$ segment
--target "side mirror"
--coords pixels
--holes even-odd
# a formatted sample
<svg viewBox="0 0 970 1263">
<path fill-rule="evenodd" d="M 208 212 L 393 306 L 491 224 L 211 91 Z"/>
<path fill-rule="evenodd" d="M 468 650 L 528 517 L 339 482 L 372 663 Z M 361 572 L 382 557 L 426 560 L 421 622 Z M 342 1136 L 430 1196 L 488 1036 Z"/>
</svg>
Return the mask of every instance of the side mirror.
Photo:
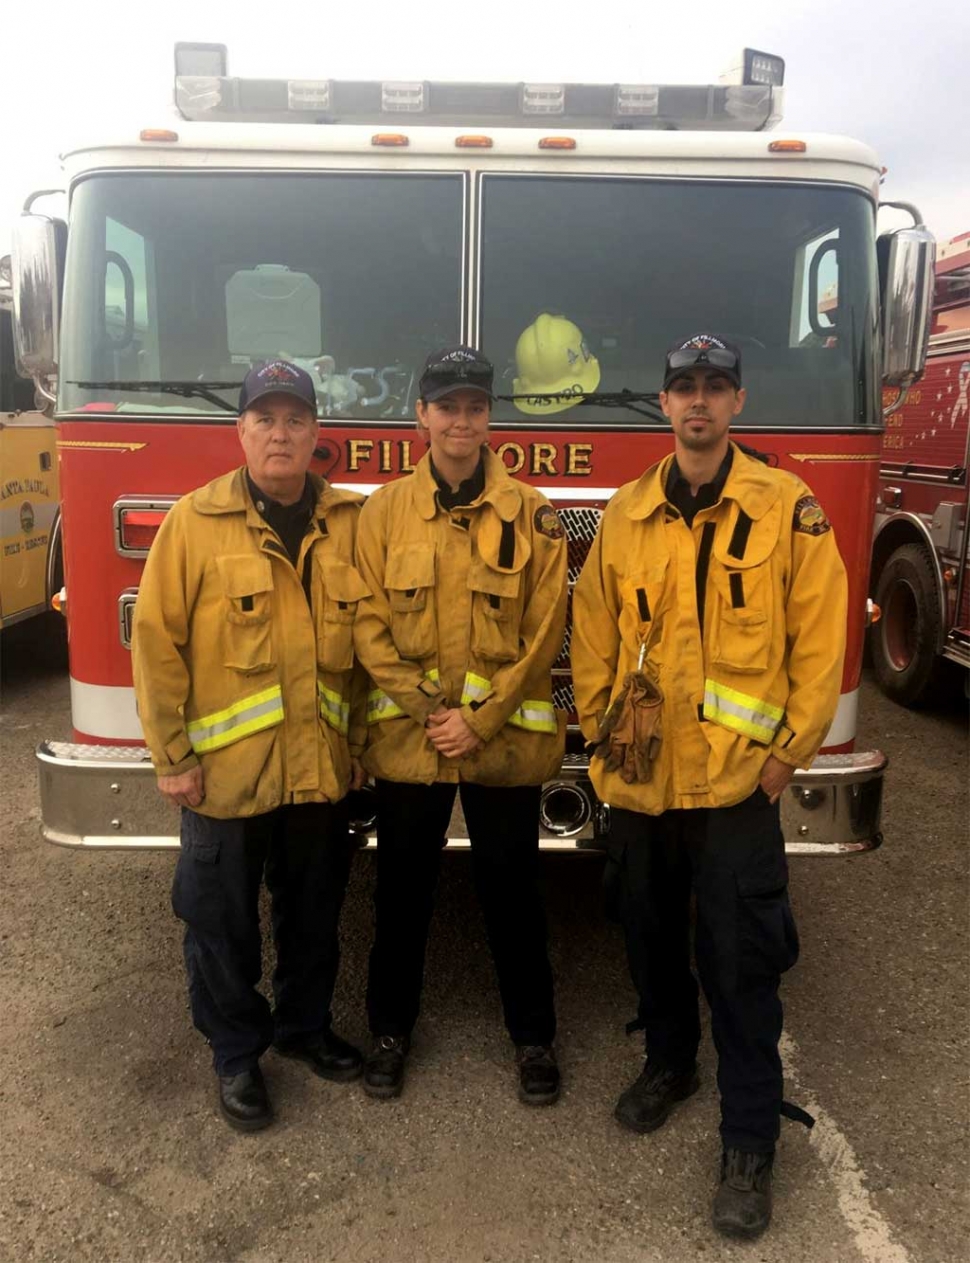
<svg viewBox="0 0 970 1263">
<path fill-rule="evenodd" d="M 60 296 L 57 229 L 55 221 L 47 216 L 31 213 L 20 216 L 13 226 L 12 275 L 15 351 L 18 372 L 25 377 L 32 377 L 44 394 L 49 394 L 42 383 L 57 374 L 59 349 L 58 342 Z"/>
<path fill-rule="evenodd" d="M 923 374 L 932 319 L 932 304 L 935 276 L 935 240 L 927 228 L 921 224 L 880 237 L 877 242 L 882 306 L 882 333 L 883 345 L 882 372 L 884 385 L 905 391 Z"/>
</svg>

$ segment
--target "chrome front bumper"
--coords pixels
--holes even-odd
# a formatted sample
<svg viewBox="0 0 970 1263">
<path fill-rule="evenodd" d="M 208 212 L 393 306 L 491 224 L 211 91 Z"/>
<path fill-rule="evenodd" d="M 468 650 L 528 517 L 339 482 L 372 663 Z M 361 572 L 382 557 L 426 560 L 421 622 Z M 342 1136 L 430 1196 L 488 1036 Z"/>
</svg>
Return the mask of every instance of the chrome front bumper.
<svg viewBox="0 0 970 1263">
<path fill-rule="evenodd" d="M 178 847 L 179 814 L 156 792 L 154 772 L 144 747 L 91 746 L 46 741 L 37 750 L 43 835 L 52 843 L 70 847 L 144 850 Z M 883 775 L 889 760 L 878 751 L 853 754 L 819 756 L 809 770 L 799 770 L 782 800 L 782 821 L 788 854 L 838 855 L 875 849 L 883 842 L 880 830 Z M 540 835 L 540 848 L 549 851 L 598 851 L 604 848 L 609 826 L 609 807 L 597 801 L 588 779 L 588 762 L 583 755 L 567 755 L 559 779 L 543 787 Z M 358 818 L 355 831 L 363 846 L 374 842 L 367 795 L 363 792 L 356 800 Z M 469 846 L 457 807 L 449 837 L 449 848 Z"/>
</svg>

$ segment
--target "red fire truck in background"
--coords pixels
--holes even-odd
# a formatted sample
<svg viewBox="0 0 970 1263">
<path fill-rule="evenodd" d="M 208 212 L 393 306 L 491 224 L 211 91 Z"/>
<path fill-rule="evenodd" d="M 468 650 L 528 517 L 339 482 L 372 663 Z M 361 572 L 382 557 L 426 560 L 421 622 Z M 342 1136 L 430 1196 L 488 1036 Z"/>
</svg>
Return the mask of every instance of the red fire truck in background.
<svg viewBox="0 0 970 1263">
<path fill-rule="evenodd" d="M 970 604 L 968 482 L 970 446 L 970 231 L 938 246 L 931 335 L 925 375 L 919 385 L 897 400 L 895 391 L 887 393 L 886 403 L 897 405 L 887 418 L 880 469 L 871 586 L 882 616 L 869 633 L 875 674 L 886 695 L 905 705 L 918 705 L 935 695 L 948 674 L 944 659 L 970 668 Z"/>
<path fill-rule="evenodd" d="M 66 268 L 57 263 L 65 226 L 28 209 L 16 225 L 13 261 L 19 360 L 56 412 L 63 503 L 73 739 L 44 742 L 39 752 L 44 835 L 64 845 L 127 847 L 177 845 L 176 821 L 155 791 L 131 690 L 129 635 L 142 565 L 160 521 L 177 497 L 241 461 L 233 423 L 239 383 L 250 366 L 282 354 L 306 366 L 316 377 L 323 429 L 314 467 L 332 481 L 365 490 L 410 471 L 421 453 L 413 422 L 417 378 L 428 351 L 458 339 L 482 347 L 498 368 L 491 443 L 513 473 L 541 487 L 558 508 L 569 537 L 571 583 L 575 580 L 608 497 L 672 446 L 657 401 L 665 345 L 682 332 L 713 327 L 742 345 L 748 400 L 737 437 L 810 482 L 832 518 L 850 576 L 848 646 L 841 702 L 821 756 L 797 775 L 782 809 L 790 849 L 833 854 L 878 846 L 884 755 L 854 750 L 874 505 L 882 441 L 881 387 L 911 385 L 924 367 L 934 242 L 914 212 L 914 227 L 876 236 L 880 163 L 864 144 L 838 137 L 767 132 L 779 120 L 783 61 L 748 49 L 731 81 L 713 86 L 241 80 L 227 76 L 222 46 L 179 46 L 174 110 L 150 127 L 110 136 L 64 157 L 69 203 Z M 573 725 L 561 777 L 542 792 L 543 847 L 594 848 L 608 824 L 608 806 L 593 801 L 579 729 Z M 568 640 L 556 670 L 556 706 L 572 711 Z M 552 367 L 538 348 L 554 346 L 571 368 Z"/>
</svg>

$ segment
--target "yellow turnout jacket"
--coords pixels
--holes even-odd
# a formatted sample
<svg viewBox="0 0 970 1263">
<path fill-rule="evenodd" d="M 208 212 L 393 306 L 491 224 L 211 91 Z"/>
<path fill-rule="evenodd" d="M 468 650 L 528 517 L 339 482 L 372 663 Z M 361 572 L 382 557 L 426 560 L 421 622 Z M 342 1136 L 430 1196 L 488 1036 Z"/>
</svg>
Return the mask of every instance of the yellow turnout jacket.
<svg viewBox="0 0 970 1263">
<path fill-rule="evenodd" d="M 201 763 L 206 797 L 197 811 L 218 818 L 251 816 L 288 803 L 336 801 L 348 791 L 351 751 L 362 747 L 364 686 L 354 683 L 352 627 L 356 606 L 366 590 L 353 565 L 354 535 L 362 496 L 338 490 L 311 474 L 317 501 L 295 568 L 281 542 L 253 505 L 243 467 L 183 497 L 167 514 L 147 560 L 136 603 L 132 645 L 134 680 L 141 723 L 157 775 L 174 775 Z M 310 588 L 310 604 L 304 590 L 304 575 Z"/>
<path fill-rule="evenodd" d="M 415 783 L 466 780 L 483 784 L 518 785 L 541 783 L 559 770 L 563 751 L 564 717 L 553 708 L 550 669 L 561 649 L 565 620 L 567 551 L 563 530 L 553 509 L 537 490 L 510 477 L 500 459 L 485 447 L 485 489 L 472 505 L 447 511 L 440 506 L 429 454 L 422 458 L 414 473 L 374 491 L 362 510 L 357 541 L 357 567 L 370 595 L 360 601 L 354 631 L 356 654 L 373 681 L 367 708 L 368 737 L 363 766 L 376 777 Z M 425 720 L 441 703 L 458 708 L 485 748 L 461 761 L 440 757 L 426 735 Z"/>
<path fill-rule="evenodd" d="M 571 657 L 578 714 L 585 738 L 593 740 L 601 717 L 645 646 L 645 665 L 663 689 L 663 742 L 649 782 L 629 785 L 593 757 L 590 774 L 600 799 L 617 806 L 654 815 L 672 808 L 713 807 L 738 803 L 754 791 L 769 753 L 798 768 L 810 765 L 835 715 L 840 692 L 845 640 L 847 591 L 845 571 L 831 527 L 808 487 L 792 474 L 765 466 L 733 446 L 733 461 L 719 502 L 696 513 L 691 529 L 664 495 L 672 455 L 621 488 L 610 501 L 574 592 Z M 698 618 L 698 588 L 703 594 L 703 627 Z"/>
</svg>

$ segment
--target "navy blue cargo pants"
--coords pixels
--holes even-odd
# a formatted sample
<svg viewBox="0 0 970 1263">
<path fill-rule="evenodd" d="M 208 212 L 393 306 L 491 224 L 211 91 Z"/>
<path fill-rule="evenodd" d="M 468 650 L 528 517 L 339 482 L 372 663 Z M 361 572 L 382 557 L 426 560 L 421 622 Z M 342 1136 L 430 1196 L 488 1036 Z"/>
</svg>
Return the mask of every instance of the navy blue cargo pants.
<svg viewBox="0 0 970 1263">
<path fill-rule="evenodd" d="M 181 848 L 172 891 L 172 909 L 185 924 L 184 951 L 193 1021 L 212 1046 L 214 1068 L 219 1075 L 234 1075 L 254 1067 L 269 1044 L 308 1045 L 331 1025 L 330 1007 L 339 958 L 338 923 L 355 847 L 348 833 L 346 808 L 343 802 L 288 805 L 251 818 L 213 819 L 182 808 Z M 258 895 L 264 877 L 271 897 L 271 914 L 277 961 L 272 981 L 274 1009 L 257 989 L 262 970 Z"/>
<path fill-rule="evenodd" d="M 377 879 L 375 891 L 375 937 L 369 964 L 367 1005 L 370 1028 L 375 1035 L 409 1036 L 418 1017 L 426 948 L 442 854 L 456 792 L 460 794 L 471 847 L 472 876 L 484 917 L 488 941 L 496 968 L 506 1027 L 516 1045 L 545 1045 L 553 1043 L 556 1023 L 551 969 L 547 952 L 545 915 L 539 885 L 539 786 L 484 786 L 467 782 L 424 785 L 378 780 Z"/>
<path fill-rule="evenodd" d="M 778 809 L 760 789 L 734 807 L 674 810 L 655 816 L 613 808 L 606 871 L 607 904 L 624 929 L 630 971 L 639 996 L 638 1022 L 630 1029 L 643 1028 L 649 1060 L 678 1071 L 694 1065 L 700 1038 L 698 991 L 690 960 L 690 892 L 696 899 L 695 954 L 698 974 L 711 1010 L 721 1104 L 721 1135 L 725 1148 L 772 1153 L 779 1133 L 783 1078 L 778 1046 L 783 1018 L 779 989 L 781 975 L 798 960 L 798 937 L 787 894 L 787 865 Z"/>
</svg>

